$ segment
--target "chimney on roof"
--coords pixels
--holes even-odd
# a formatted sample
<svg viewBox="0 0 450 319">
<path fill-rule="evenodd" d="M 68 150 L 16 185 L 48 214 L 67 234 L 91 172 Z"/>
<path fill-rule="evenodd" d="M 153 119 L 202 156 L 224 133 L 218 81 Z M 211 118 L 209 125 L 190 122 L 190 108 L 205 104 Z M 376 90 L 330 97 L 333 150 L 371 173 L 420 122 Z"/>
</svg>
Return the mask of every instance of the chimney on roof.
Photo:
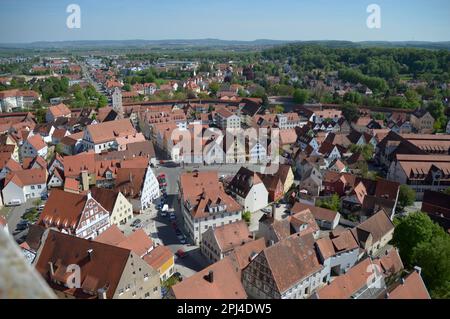
<svg viewBox="0 0 450 319">
<path fill-rule="evenodd" d="M 206 275 L 206 280 L 211 283 L 215 282 L 214 281 L 214 273 L 211 269 L 208 273 L 207 277 Z"/>
<path fill-rule="evenodd" d="M 55 273 L 54 270 L 53 262 L 49 261 L 51 262 L 48 262 L 48 263 L 50 267 L 50 272 L 51 276 L 54 276 Z"/>
<path fill-rule="evenodd" d="M 105 288 L 101 288 L 99 289 L 98 290 L 98 298 L 101 299 L 107 299 L 106 289 Z"/>
<path fill-rule="evenodd" d="M 90 260 L 92 261 L 93 259 L 93 254 L 94 250 L 92 249 L 88 249 L 87 251 L 89 259 Z"/>
<path fill-rule="evenodd" d="M 415 266 L 414 269 L 420 276 L 421 274 L 421 269 L 422 271 L 421 267 L 417 266 Z"/>
</svg>

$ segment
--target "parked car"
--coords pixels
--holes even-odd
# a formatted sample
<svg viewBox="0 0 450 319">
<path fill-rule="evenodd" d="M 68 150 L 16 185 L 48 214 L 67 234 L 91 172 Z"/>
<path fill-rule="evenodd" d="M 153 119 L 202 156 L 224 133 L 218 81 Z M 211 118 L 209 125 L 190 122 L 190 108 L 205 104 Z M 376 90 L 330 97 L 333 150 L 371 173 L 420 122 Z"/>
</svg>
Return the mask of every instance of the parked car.
<svg viewBox="0 0 450 319">
<path fill-rule="evenodd" d="M 165 211 L 160 211 L 160 216 L 163 217 L 167 217 L 168 215 L 169 214 Z"/>
<path fill-rule="evenodd" d="M 176 220 L 176 216 L 173 212 L 169 214 L 170 221 L 171 220 Z"/>
<path fill-rule="evenodd" d="M 187 255 L 183 249 L 179 249 L 178 251 L 177 249 L 176 256 L 182 259 L 186 257 Z"/>
<path fill-rule="evenodd" d="M 183 235 L 179 235 L 177 236 L 181 244 L 186 244 L 186 239 Z"/>
<path fill-rule="evenodd" d="M 131 223 L 131 227 L 139 227 L 141 224 L 141 220 L 139 219 L 137 219 Z"/>
<path fill-rule="evenodd" d="M 176 235 L 182 235 L 182 233 L 178 228 L 176 229 L 175 230 Z"/>
<path fill-rule="evenodd" d="M 16 229 L 16 230 L 21 231 L 23 231 L 27 229 L 30 225 L 30 223 L 26 221 L 21 221 L 21 222 L 17 224 Z"/>
<path fill-rule="evenodd" d="M 41 200 L 46 201 L 44 200 L 48 200 L 48 194 L 45 194 L 41 195 L 40 199 L 41 197 Z"/>
</svg>

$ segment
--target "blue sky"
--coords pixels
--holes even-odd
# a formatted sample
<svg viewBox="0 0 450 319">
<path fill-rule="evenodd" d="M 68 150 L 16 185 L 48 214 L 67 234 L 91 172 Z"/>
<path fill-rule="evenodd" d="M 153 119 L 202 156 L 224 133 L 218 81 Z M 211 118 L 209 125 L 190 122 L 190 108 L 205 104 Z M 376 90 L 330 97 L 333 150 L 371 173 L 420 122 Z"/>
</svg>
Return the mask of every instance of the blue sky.
<svg viewBox="0 0 450 319">
<path fill-rule="evenodd" d="M 277 39 L 284 40 L 349 40 L 353 41 L 376 40 L 395 41 L 399 40 L 450 41 L 450 1 L 446 0 L 245 0 L 124 0 L 1 0 L 2 6 L 0 13 L 0 43 L 11 43 L 41 41 L 79 40 L 170 39 L 188 39 L 215 38 L 231 40 Z M 81 8 L 81 29 L 67 29 L 66 24 L 67 16 L 66 7 L 72 3 L 78 4 Z M 365 21 L 369 15 L 366 11 L 367 5 L 377 3 L 381 8 L 381 29 L 368 29 Z"/>
</svg>

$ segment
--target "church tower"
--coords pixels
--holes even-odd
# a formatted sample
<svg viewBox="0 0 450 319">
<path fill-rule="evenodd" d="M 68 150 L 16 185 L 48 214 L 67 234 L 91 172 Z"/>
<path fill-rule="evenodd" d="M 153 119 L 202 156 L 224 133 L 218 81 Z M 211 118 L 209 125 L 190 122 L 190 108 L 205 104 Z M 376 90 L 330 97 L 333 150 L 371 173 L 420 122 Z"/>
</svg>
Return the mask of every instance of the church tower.
<svg viewBox="0 0 450 319">
<path fill-rule="evenodd" d="M 112 95 L 112 107 L 114 111 L 118 114 L 118 118 L 121 119 L 123 118 L 123 111 L 122 98 L 122 94 L 120 89 L 116 87 Z"/>
</svg>

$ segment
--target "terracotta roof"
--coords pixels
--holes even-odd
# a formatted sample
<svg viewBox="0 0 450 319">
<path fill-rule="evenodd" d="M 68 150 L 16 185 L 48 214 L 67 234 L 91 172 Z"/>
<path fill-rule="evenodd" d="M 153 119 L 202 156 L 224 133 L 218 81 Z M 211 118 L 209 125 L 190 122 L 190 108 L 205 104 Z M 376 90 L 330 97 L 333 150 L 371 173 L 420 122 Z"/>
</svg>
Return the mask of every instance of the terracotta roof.
<svg viewBox="0 0 450 319">
<path fill-rule="evenodd" d="M 226 252 L 233 249 L 234 247 L 242 245 L 247 242 L 251 241 L 252 237 L 247 225 L 245 221 L 243 220 L 229 224 L 228 224 L 214 228 L 213 232 L 217 242 L 222 252 Z"/>
<path fill-rule="evenodd" d="M 223 108 L 216 110 L 216 114 L 218 114 L 222 117 L 224 118 L 228 118 L 233 116 L 236 115 L 227 109 Z"/>
<path fill-rule="evenodd" d="M 80 184 L 79 183 L 76 179 L 68 177 L 67 177 L 64 182 L 64 190 L 69 190 L 77 192 L 79 192 L 80 188 L 79 189 Z"/>
<path fill-rule="evenodd" d="M 118 246 L 124 248 L 128 249 L 134 252 L 141 257 L 146 254 L 150 250 L 151 250 L 153 246 L 153 242 L 151 238 L 147 235 L 143 229 L 139 229 L 128 236 L 124 241 L 120 242 Z"/>
<path fill-rule="evenodd" d="M 229 257 L 239 272 L 240 271 L 247 267 L 247 266 L 254 257 L 266 248 L 265 239 L 261 238 L 259 239 L 250 241 L 240 246 L 236 246 L 230 254 Z"/>
<path fill-rule="evenodd" d="M 118 168 L 117 172 L 115 184 L 115 189 L 121 192 L 125 197 L 140 198 L 143 185 L 146 173 L 147 168 Z"/>
<path fill-rule="evenodd" d="M 405 278 L 404 278 L 402 282 L 389 293 L 388 299 L 431 299 L 431 298 L 421 276 L 417 271 L 414 271 Z"/>
<path fill-rule="evenodd" d="M 18 97 L 22 96 L 27 97 L 31 97 L 38 98 L 39 96 L 40 95 L 36 92 L 31 90 L 26 90 L 10 89 L 12 90 L 8 90 L 0 91 L 0 99 L 3 99 L 9 97 Z"/>
<path fill-rule="evenodd" d="M 315 219 L 329 221 L 331 222 L 335 220 L 336 216 L 338 213 L 334 211 L 327 209 L 306 204 L 301 203 L 297 201 L 291 209 L 291 214 L 296 214 L 302 211 L 309 210 L 313 215 Z"/>
<path fill-rule="evenodd" d="M 68 156 L 64 157 L 64 171 L 66 176 L 71 177 L 79 177 L 81 172 L 86 171 L 91 174 L 95 172 L 95 153 L 82 153 L 72 156 Z"/>
<path fill-rule="evenodd" d="M 383 210 L 381 210 L 357 226 L 356 228 L 352 229 L 353 234 L 354 234 L 358 241 L 365 241 L 368 235 L 371 234 L 374 242 L 378 241 L 389 232 L 394 229 L 394 225 L 392 222 Z"/>
<path fill-rule="evenodd" d="M 174 257 L 174 255 L 170 249 L 166 246 L 162 245 L 158 245 L 153 249 L 146 255 L 142 259 L 153 268 L 158 269 L 164 265 L 168 260 Z"/>
<path fill-rule="evenodd" d="M 130 254 L 129 250 L 64 234 L 54 230 L 50 230 L 41 252 L 35 265 L 36 269 L 53 289 L 61 291 L 79 298 L 83 298 L 90 299 L 95 297 L 100 289 L 106 289 L 106 296 L 108 299 L 112 298 L 116 290 L 126 266 Z M 73 264 L 80 265 L 80 279 L 81 287 L 70 289 L 61 285 L 55 284 L 52 279 L 65 282 L 67 275 L 67 267 Z M 50 264 L 52 262 L 55 274 L 52 276 L 50 270 Z M 88 251 L 90 251 L 92 256 L 90 259 Z M 85 291 L 92 293 L 90 294 L 86 293 Z"/>
<path fill-rule="evenodd" d="M 202 218 L 211 214 L 207 210 L 208 206 L 214 205 L 225 204 L 227 212 L 237 212 L 243 208 L 229 195 L 224 190 L 222 184 L 218 179 L 218 171 L 202 171 L 204 172 L 183 173 L 180 177 L 180 185 L 183 195 L 183 201 L 187 202 L 191 205 L 192 209 L 191 213 L 194 218 Z"/>
<path fill-rule="evenodd" d="M 381 267 L 385 275 L 388 276 L 396 274 L 403 270 L 404 268 L 402 261 L 399 255 L 399 253 L 397 249 L 394 248 L 389 251 L 386 251 L 386 253 L 375 260 L 373 261 L 376 263 Z"/>
<path fill-rule="evenodd" d="M 113 210 L 119 192 L 118 192 L 114 190 L 103 188 L 93 187 L 90 189 L 92 197 L 99 203 L 111 214 Z"/>
<path fill-rule="evenodd" d="M 122 232 L 117 226 L 117 225 L 113 224 L 93 240 L 105 244 L 117 246 L 126 239 L 126 237 Z"/>
<path fill-rule="evenodd" d="M 292 214 L 289 218 L 291 225 L 295 227 L 295 229 L 299 228 L 304 225 L 308 225 L 307 226 L 306 230 L 304 230 L 300 231 L 301 234 L 314 233 L 318 231 L 319 231 L 319 227 L 316 222 L 314 216 L 309 209 L 305 209 L 307 210 L 302 210 L 296 213 Z"/>
<path fill-rule="evenodd" d="M 337 277 L 328 285 L 322 288 L 317 291 L 317 295 L 319 299 L 348 299 L 352 297 L 357 291 L 366 285 L 368 279 L 373 273 L 366 270 L 373 264 L 369 257 L 358 264 L 353 267 L 345 274 Z"/>
<path fill-rule="evenodd" d="M 60 117 L 65 117 L 71 114 L 71 111 L 65 104 L 61 103 L 60 104 L 53 106 L 49 107 L 48 110 L 55 118 Z"/>
<path fill-rule="evenodd" d="M 266 259 L 271 273 L 276 284 L 279 292 L 283 293 L 301 280 L 317 272 L 322 269 L 316 254 L 314 246 L 314 237 L 310 234 L 302 236 L 295 234 L 283 240 L 282 240 L 270 247 L 264 249 L 262 253 Z"/>
<path fill-rule="evenodd" d="M 5 186 L 10 182 L 14 182 L 17 186 L 21 187 L 31 185 L 42 184 L 46 184 L 47 176 L 47 171 L 43 169 L 32 169 L 28 170 L 21 170 L 10 172 L 6 175 L 5 180 Z"/>
<path fill-rule="evenodd" d="M 244 167 L 241 167 L 232 180 L 229 185 L 229 189 L 233 192 L 237 193 L 241 197 L 245 198 L 253 186 L 262 183 L 262 181 L 258 174 Z"/>
<path fill-rule="evenodd" d="M 47 227 L 70 228 L 74 230 L 77 226 L 88 197 L 83 194 L 76 194 L 57 189 L 53 189 L 45 206 L 43 211 L 40 216 L 38 223 Z"/>
<path fill-rule="evenodd" d="M 118 137 L 123 136 L 136 134 L 136 131 L 132 125 L 129 119 L 125 119 L 121 120 L 111 121 L 92 125 L 88 125 L 86 129 L 90 134 L 94 143 L 100 143 L 109 141 L 113 140 Z"/>
<path fill-rule="evenodd" d="M 297 134 L 295 130 L 296 129 L 289 129 L 285 130 L 280 130 L 279 132 L 280 144 L 283 145 L 294 144 L 297 140 Z"/>
<path fill-rule="evenodd" d="M 44 141 L 42 137 L 38 134 L 37 134 L 27 139 L 27 141 L 28 143 L 33 146 L 34 149 L 38 151 L 46 147 L 47 147 L 47 145 Z"/>
<path fill-rule="evenodd" d="M 350 230 L 346 230 L 336 234 L 332 234 L 331 232 L 329 237 L 321 238 L 317 240 L 316 244 L 320 252 L 324 259 L 329 258 L 339 253 L 345 252 L 359 248 L 358 244 L 354 238 Z"/>
<path fill-rule="evenodd" d="M 290 165 L 283 164 L 279 164 L 278 167 L 277 175 L 278 175 L 283 184 L 285 184 L 288 176 L 292 169 Z"/>
<path fill-rule="evenodd" d="M 234 270 L 232 262 L 229 258 L 225 258 L 220 261 L 215 263 L 172 287 L 172 291 L 176 299 L 246 299 L 247 295 L 237 274 Z M 212 282 L 208 281 L 209 274 L 212 274 Z"/>
</svg>

